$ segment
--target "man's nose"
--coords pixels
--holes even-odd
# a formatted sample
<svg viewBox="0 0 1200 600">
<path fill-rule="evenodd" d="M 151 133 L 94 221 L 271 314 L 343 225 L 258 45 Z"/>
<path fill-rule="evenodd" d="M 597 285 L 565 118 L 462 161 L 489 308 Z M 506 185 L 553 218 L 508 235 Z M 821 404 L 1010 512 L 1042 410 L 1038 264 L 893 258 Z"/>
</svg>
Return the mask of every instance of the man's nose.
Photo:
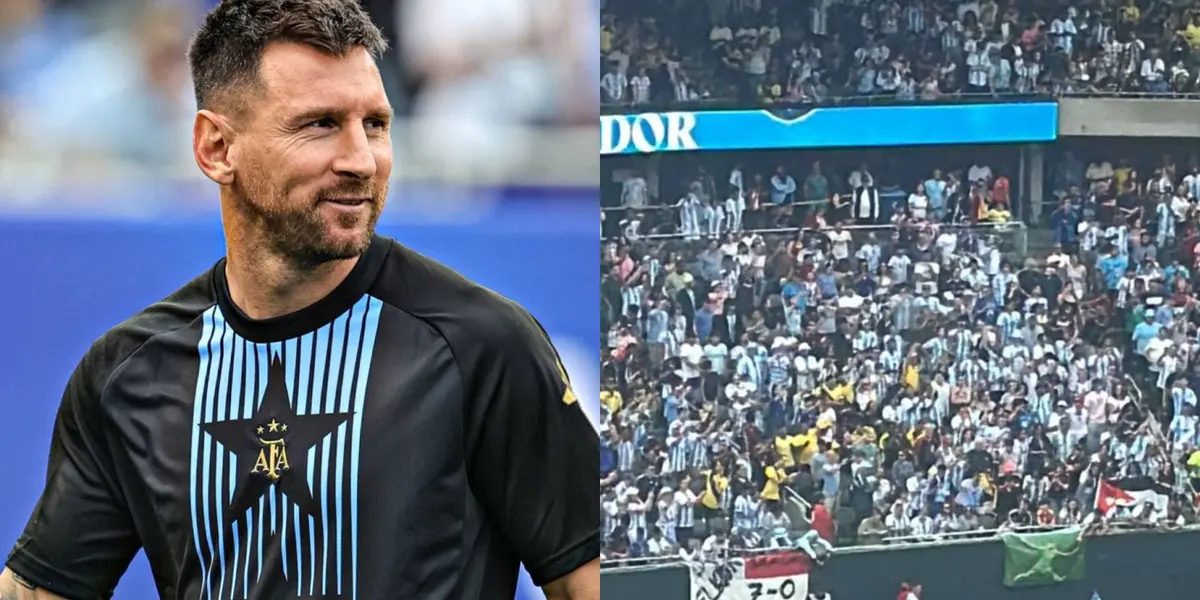
<svg viewBox="0 0 1200 600">
<path fill-rule="evenodd" d="M 370 146 L 370 141 L 364 128 L 360 125 L 353 127 L 348 127 L 344 129 L 340 140 L 339 155 L 332 168 L 340 175 L 360 179 L 369 179 L 374 176 L 377 170 L 376 160 Z"/>
</svg>

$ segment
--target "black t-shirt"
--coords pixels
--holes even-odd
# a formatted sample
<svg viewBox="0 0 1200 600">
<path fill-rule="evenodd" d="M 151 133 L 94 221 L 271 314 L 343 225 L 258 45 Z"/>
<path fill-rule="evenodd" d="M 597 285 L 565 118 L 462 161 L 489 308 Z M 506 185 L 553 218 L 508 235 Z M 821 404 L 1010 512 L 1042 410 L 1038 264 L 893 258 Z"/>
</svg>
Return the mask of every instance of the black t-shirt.
<svg viewBox="0 0 1200 600">
<path fill-rule="evenodd" d="M 89 349 L 67 384 L 54 427 L 46 488 L 6 565 L 39 587 L 69 598 L 108 598 L 137 551 L 145 548 L 161 598 L 331 598 L 372 600 L 394 598 L 511 600 L 521 560 L 539 585 L 556 579 L 599 557 L 598 437 L 577 402 L 553 346 L 537 322 L 517 305 L 387 238 L 378 237 L 342 284 L 321 301 L 300 311 L 270 320 L 250 320 L 231 304 L 224 275 L 224 260 L 170 296 L 106 333 Z"/>
</svg>

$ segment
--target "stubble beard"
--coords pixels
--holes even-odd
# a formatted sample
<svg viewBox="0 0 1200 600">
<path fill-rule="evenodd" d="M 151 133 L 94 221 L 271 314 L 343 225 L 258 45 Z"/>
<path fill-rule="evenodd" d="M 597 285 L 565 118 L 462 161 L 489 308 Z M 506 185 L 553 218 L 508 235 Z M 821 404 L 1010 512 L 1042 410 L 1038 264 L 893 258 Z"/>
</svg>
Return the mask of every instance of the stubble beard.
<svg viewBox="0 0 1200 600">
<path fill-rule="evenodd" d="M 370 246 L 387 192 L 386 188 L 379 191 L 373 184 L 362 182 L 347 183 L 334 190 L 327 190 L 302 205 L 293 207 L 287 193 L 270 186 L 266 177 L 258 174 L 248 179 L 254 184 L 240 186 L 238 191 L 240 211 L 249 223 L 252 238 L 246 241 L 259 246 L 290 263 L 296 269 L 309 270 L 330 262 L 352 259 L 361 256 Z M 328 232 L 328 220 L 321 214 L 320 199 L 326 195 L 345 197 L 358 196 L 372 198 L 367 207 L 366 222 L 361 234 L 349 239 L 334 239 Z M 355 228 L 362 217 L 348 213 L 338 213 L 336 227 L 343 229 Z"/>
</svg>

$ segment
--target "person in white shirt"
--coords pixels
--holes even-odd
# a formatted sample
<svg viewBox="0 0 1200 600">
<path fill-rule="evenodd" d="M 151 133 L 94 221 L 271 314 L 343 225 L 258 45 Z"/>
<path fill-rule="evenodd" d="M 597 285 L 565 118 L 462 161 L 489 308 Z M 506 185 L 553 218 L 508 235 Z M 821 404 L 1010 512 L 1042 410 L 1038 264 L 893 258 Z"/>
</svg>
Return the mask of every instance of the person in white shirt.
<svg viewBox="0 0 1200 600">
<path fill-rule="evenodd" d="M 902 501 L 897 501 L 892 505 L 892 509 L 883 522 L 888 529 L 888 537 L 898 537 L 910 535 L 911 530 L 911 520 L 904 511 L 904 505 Z"/>
<path fill-rule="evenodd" d="M 625 74 L 614 67 L 610 67 L 602 78 L 600 86 L 602 93 L 602 98 L 605 103 L 619 103 L 624 102 L 629 84 L 628 79 Z"/>
<path fill-rule="evenodd" d="M 1146 91 L 1154 93 L 1164 93 L 1170 91 L 1169 83 L 1167 80 L 1167 69 L 1165 61 L 1159 55 L 1159 50 L 1156 46 L 1150 49 L 1150 54 L 1142 61 L 1139 74 L 1145 87 Z"/>
<path fill-rule="evenodd" d="M 1200 421 L 1194 413 L 1192 405 L 1184 404 L 1181 413 L 1174 416 L 1168 428 L 1168 437 L 1175 451 L 1182 452 L 1186 447 L 1196 446 L 1197 426 Z"/>
<path fill-rule="evenodd" d="M 827 235 L 831 244 L 831 253 L 834 259 L 838 261 L 849 259 L 850 251 L 851 234 L 838 223 Z"/>
<path fill-rule="evenodd" d="M 911 520 L 911 535 L 916 536 L 931 536 L 935 533 L 934 522 L 928 513 L 928 507 L 926 507 L 919 515 Z"/>
<path fill-rule="evenodd" d="M 705 358 L 705 351 L 693 334 L 689 336 L 679 348 L 679 355 L 681 359 L 681 378 L 686 381 L 700 376 L 699 367 L 701 360 Z"/>
<path fill-rule="evenodd" d="M 967 180 L 972 183 L 986 183 L 990 181 L 993 175 L 993 172 L 989 165 L 985 165 L 974 164 L 968 169 L 967 176 Z"/>
<path fill-rule="evenodd" d="M 929 199 L 925 191 L 925 186 L 919 183 L 913 193 L 908 196 L 907 205 L 910 216 L 915 220 L 922 221 L 928 219 Z"/>
<path fill-rule="evenodd" d="M 648 185 L 646 179 L 638 173 L 628 177 L 622 182 L 621 203 L 624 208 L 643 209 L 648 205 Z"/>
<path fill-rule="evenodd" d="M 645 67 L 641 67 L 636 75 L 631 79 L 629 83 L 632 94 L 632 101 L 634 105 L 641 105 L 650 103 L 651 93 L 651 80 L 648 75 Z"/>
<path fill-rule="evenodd" d="M 970 42 L 971 50 L 966 59 L 966 64 L 968 71 L 968 93 L 987 93 L 991 91 L 991 85 L 993 66 L 986 46 Z"/>
<path fill-rule="evenodd" d="M 648 553 L 652 556 L 666 556 L 674 553 L 674 545 L 669 540 L 664 537 L 660 529 L 653 527 L 651 536 L 647 541 L 647 547 Z"/>
</svg>

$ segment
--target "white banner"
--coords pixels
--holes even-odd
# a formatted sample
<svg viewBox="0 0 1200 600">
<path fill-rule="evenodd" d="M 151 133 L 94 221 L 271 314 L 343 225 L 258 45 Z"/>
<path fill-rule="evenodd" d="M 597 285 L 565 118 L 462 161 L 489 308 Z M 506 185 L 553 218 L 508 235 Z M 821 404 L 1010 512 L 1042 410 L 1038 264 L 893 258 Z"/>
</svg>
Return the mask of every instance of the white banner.
<svg viewBox="0 0 1200 600">
<path fill-rule="evenodd" d="M 748 558 L 734 558 L 722 563 L 692 563 L 691 568 L 691 600 L 832 600 L 826 594 L 819 598 L 809 594 L 809 573 L 811 562 L 808 556 L 798 552 L 782 552 Z"/>
</svg>

